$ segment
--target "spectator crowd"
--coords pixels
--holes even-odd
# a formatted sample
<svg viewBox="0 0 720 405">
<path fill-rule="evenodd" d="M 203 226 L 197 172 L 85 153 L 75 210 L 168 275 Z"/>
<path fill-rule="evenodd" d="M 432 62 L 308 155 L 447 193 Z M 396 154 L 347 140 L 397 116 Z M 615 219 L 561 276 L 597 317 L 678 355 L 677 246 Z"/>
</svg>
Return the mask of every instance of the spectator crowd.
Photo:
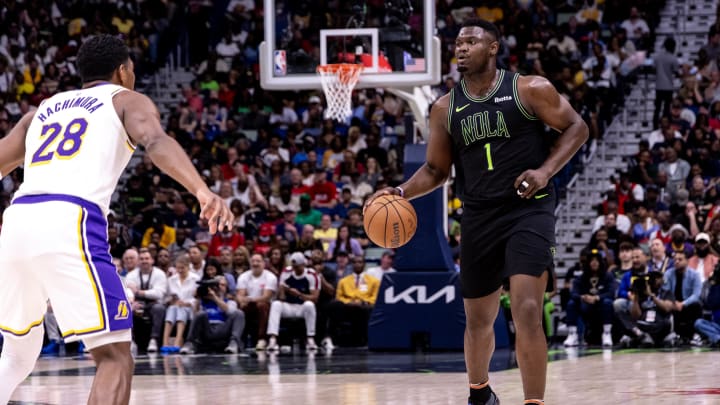
<svg viewBox="0 0 720 405">
<path fill-rule="evenodd" d="M 662 40 L 662 47 L 653 57 L 656 70 L 656 95 L 652 132 L 647 133 L 639 143 L 639 151 L 629 159 L 628 169 L 611 178 L 604 199 L 599 205 L 592 236 L 578 263 L 568 273 L 561 293 L 569 332 L 565 346 L 576 346 L 585 338 L 591 340 L 600 338 L 603 345 L 618 343 L 643 346 L 687 344 L 718 347 L 720 343 L 720 268 L 717 263 L 720 251 L 720 202 L 718 185 L 720 177 L 720 94 L 718 90 L 720 75 L 720 6 L 707 35 L 707 41 L 690 60 L 680 60 L 676 54 L 683 45 L 670 36 Z"/>
<path fill-rule="evenodd" d="M 384 273 L 394 271 L 392 251 L 378 252 L 363 230 L 361 206 L 374 190 L 403 181 L 403 122 L 408 109 L 403 101 L 380 89 L 366 89 L 353 93 L 353 116 L 343 123 L 324 120 L 322 92 L 270 92 L 259 87 L 258 46 L 263 37 L 263 2 L 251 0 L 199 1 L 13 1 L 0 5 L 0 136 L 4 136 L 19 118 L 53 93 L 80 87 L 73 59 L 84 39 L 101 32 L 118 34 L 128 43 L 142 85 L 178 45 L 186 56 L 196 80 L 180 90 L 180 101 L 165 106 L 170 112 L 163 117 L 166 132 L 183 146 L 213 191 L 225 198 L 237 218 L 231 229 L 211 236 L 194 198 L 161 172 L 144 156 L 128 170 L 127 178 L 116 194 L 108 220 L 111 252 L 134 300 L 135 340 L 141 350 L 223 350 L 233 353 L 249 346 L 273 351 L 289 342 L 284 336 L 301 336 L 307 349 L 332 348 L 335 343 L 366 344 L 367 322 Z M 627 235 L 634 246 L 651 243 L 655 231 L 673 251 L 670 228 L 677 222 L 691 241 L 705 234 L 714 256 L 720 224 L 714 197 L 720 146 L 714 131 L 720 118 L 720 104 L 716 103 L 718 40 L 716 32 L 696 63 L 681 68 L 683 87 L 660 123 L 659 134 L 653 134 L 608 197 L 592 247 L 587 256 L 595 259 L 580 266 L 589 275 L 577 285 L 596 292 L 592 295 L 569 293 L 568 324 L 596 312 L 604 325 L 615 322 L 618 308 L 634 316 L 633 295 L 616 298 L 614 282 L 601 274 L 621 268 L 620 234 Z M 643 53 L 652 50 L 659 3 L 646 0 L 619 1 L 501 0 L 483 2 L 438 0 L 436 12 L 437 31 L 442 43 L 443 82 L 432 88 L 440 96 L 460 81 L 452 51 L 461 23 L 468 17 L 482 17 L 497 24 L 502 34 L 499 64 L 510 71 L 546 76 L 587 122 L 592 136 L 583 153 L 589 154 L 623 101 Z M 319 35 L 301 7 L 296 16 L 289 16 L 286 37 L 303 49 Z M 449 187 L 450 245 L 457 249 L 462 208 Z M 338 19 L 343 2 L 310 2 L 312 15 Z M 21 169 L 2 179 L 1 207 L 6 207 L 22 178 Z M 554 179 L 560 190 L 583 162 L 580 155 Z M 383 17 L 384 1 L 367 0 L 367 14 Z M 697 243 L 683 244 L 691 268 Z M 697 280 L 709 280 L 714 264 L 705 262 L 704 275 Z M 665 264 L 664 277 L 676 268 L 678 259 Z M 47 351 L 52 353 L 57 334 L 52 334 Z M 418 23 L 417 16 L 408 16 L 411 27 Z M 697 299 L 682 307 L 688 312 Z"/>
</svg>

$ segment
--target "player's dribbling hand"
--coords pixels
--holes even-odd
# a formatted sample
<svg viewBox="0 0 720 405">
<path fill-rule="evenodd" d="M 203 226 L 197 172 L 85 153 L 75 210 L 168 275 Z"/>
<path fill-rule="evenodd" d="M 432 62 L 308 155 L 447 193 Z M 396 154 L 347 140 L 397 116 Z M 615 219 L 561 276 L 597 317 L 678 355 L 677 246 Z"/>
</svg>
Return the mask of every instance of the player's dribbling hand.
<svg viewBox="0 0 720 405">
<path fill-rule="evenodd" d="M 214 234 L 218 231 L 221 231 L 226 228 L 232 228 L 234 217 L 228 206 L 222 198 L 207 189 L 198 192 L 196 196 L 201 206 L 201 210 L 200 217 L 205 219 L 208 221 L 210 234 Z"/>
<path fill-rule="evenodd" d="M 367 199 L 363 207 L 363 214 L 367 208 L 372 204 L 375 199 L 381 196 L 386 195 L 400 195 L 400 191 L 394 187 L 386 187 L 377 191 L 369 197 Z"/>
<path fill-rule="evenodd" d="M 518 189 L 518 194 L 521 198 L 528 199 L 533 197 L 536 192 L 546 187 L 548 183 L 550 176 L 543 171 L 539 170 L 527 170 L 515 179 L 514 186 L 517 191 Z"/>
</svg>

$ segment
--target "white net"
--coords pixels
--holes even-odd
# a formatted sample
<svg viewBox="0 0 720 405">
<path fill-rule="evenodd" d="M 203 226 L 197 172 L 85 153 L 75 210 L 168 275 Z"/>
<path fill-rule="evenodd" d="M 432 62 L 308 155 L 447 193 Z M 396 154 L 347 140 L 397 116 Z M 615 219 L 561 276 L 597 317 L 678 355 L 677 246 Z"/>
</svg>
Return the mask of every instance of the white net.
<svg viewBox="0 0 720 405">
<path fill-rule="evenodd" d="M 324 115 L 326 119 L 333 119 L 337 121 L 344 121 L 352 115 L 351 95 L 363 68 L 362 65 L 352 64 L 331 64 L 319 66 L 317 70 L 321 77 L 321 81 L 324 92 L 326 96 L 327 106 Z"/>
</svg>

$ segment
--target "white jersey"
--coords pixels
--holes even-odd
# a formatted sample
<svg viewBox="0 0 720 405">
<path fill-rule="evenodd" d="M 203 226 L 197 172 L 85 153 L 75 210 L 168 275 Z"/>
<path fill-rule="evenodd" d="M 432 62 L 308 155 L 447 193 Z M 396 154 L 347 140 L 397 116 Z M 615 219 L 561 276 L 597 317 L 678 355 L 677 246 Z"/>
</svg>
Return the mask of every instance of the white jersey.
<svg viewBox="0 0 720 405">
<path fill-rule="evenodd" d="M 15 195 L 62 194 L 74 196 L 96 204 L 107 214 L 111 198 L 120 177 L 134 152 L 135 148 L 117 114 L 112 101 L 115 94 L 127 89 L 117 85 L 107 83 L 88 88 L 59 93 L 41 103 L 28 129 L 25 143 L 26 149 L 24 164 L 24 181 Z"/>
</svg>

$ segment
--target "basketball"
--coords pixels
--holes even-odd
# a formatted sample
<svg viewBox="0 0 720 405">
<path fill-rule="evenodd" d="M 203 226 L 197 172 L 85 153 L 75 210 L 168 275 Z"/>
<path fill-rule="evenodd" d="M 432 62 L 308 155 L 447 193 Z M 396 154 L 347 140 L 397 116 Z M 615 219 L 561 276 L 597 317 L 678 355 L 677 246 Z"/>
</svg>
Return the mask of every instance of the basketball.
<svg viewBox="0 0 720 405">
<path fill-rule="evenodd" d="M 415 210 L 408 200 L 402 197 L 393 195 L 383 195 L 374 200 L 367 208 L 364 214 L 364 228 L 370 240 L 379 246 L 386 248 L 397 248 L 404 245 L 414 236 L 417 226 L 417 216 Z"/>
</svg>

